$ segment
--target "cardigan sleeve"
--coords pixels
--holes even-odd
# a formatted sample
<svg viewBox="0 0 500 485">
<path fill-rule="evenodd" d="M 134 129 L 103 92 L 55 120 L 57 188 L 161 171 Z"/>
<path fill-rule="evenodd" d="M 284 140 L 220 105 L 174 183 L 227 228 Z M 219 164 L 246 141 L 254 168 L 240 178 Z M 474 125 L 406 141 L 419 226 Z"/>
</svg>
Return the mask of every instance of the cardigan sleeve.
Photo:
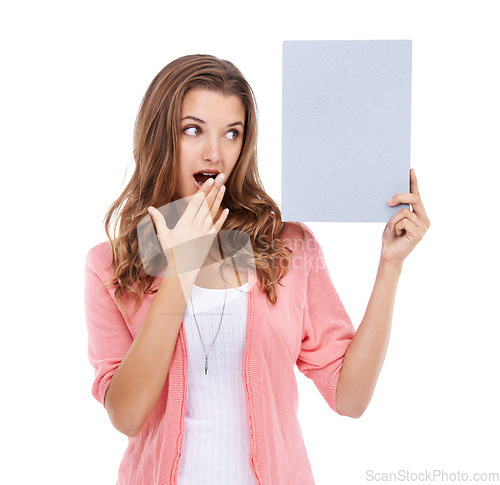
<svg viewBox="0 0 500 485">
<path fill-rule="evenodd" d="M 303 335 L 300 352 L 296 363 L 299 370 L 306 376 L 311 379 L 332 410 L 339 414 L 336 405 L 336 389 L 345 353 L 354 335 L 355 331 L 351 321 L 332 282 L 321 247 L 314 237 L 308 241 L 308 247 L 313 247 L 306 252 L 306 259 L 309 270 L 307 274 L 305 302 L 303 316 Z"/>
<path fill-rule="evenodd" d="M 87 254 L 85 265 L 85 274 L 84 297 L 86 321 L 88 333 L 88 354 L 89 360 L 95 371 L 95 377 L 92 387 L 92 396 L 104 406 L 104 401 L 106 390 L 113 375 L 131 346 L 133 339 L 122 315 L 107 288 L 103 286 L 103 281 L 99 275 L 104 273 L 92 256 L 91 251 Z"/>
</svg>

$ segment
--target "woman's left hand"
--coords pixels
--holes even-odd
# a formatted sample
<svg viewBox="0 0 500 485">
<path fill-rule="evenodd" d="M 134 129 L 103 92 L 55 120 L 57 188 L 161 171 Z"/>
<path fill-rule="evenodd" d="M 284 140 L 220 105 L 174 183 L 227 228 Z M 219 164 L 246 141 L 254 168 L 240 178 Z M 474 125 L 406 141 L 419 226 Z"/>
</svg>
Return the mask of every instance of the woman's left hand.
<svg viewBox="0 0 500 485">
<path fill-rule="evenodd" d="M 399 203 L 408 203 L 412 205 L 413 211 L 407 208 L 403 208 L 390 219 L 385 228 L 382 239 L 382 247 L 381 258 L 383 261 L 401 266 L 404 260 L 408 255 L 422 239 L 430 226 L 430 222 L 420 197 L 416 176 L 412 169 L 410 172 L 410 193 L 401 193 L 394 196 L 392 200 L 388 205 L 393 206 Z"/>
</svg>

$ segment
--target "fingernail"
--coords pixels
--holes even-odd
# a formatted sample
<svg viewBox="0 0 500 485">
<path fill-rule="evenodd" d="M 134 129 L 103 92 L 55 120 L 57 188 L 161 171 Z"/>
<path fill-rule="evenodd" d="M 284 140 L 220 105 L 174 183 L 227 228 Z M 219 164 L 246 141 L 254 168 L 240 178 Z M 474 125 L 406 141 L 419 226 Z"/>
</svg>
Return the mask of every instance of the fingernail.
<svg viewBox="0 0 500 485">
<path fill-rule="evenodd" d="M 151 216 L 155 215 L 154 214 L 153 208 L 152 207 L 148 207 L 148 209 L 147 209 Z"/>
<path fill-rule="evenodd" d="M 415 177 L 416 174 L 415 169 L 412 169 L 413 174 Z"/>
<path fill-rule="evenodd" d="M 392 198 L 386 203 L 391 204 L 393 203 L 393 198 Z"/>
<path fill-rule="evenodd" d="M 213 178 L 209 178 L 207 181 L 207 185 L 209 186 L 213 185 L 214 181 L 214 179 Z"/>
<path fill-rule="evenodd" d="M 218 177 L 220 182 L 223 182 L 225 178 L 225 174 L 221 173 L 220 173 Z"/>
</svg>

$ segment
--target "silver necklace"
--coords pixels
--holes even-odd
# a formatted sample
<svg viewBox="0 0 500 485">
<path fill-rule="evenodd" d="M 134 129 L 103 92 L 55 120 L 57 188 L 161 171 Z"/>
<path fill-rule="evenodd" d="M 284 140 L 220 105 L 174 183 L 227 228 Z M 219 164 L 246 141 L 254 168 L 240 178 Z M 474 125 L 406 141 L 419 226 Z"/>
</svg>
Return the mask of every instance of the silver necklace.
<svg viewBox="0 0 500 485">
<path fill-rule="evenodd" d="M 193 314 L 198 331 L 200 338 L 205 354 L 205 375 L 207 375 L 208 365 L 208 356 L 214 344 L 220 330 L 223 317 L 228 287 L 226 278 L 225 285 L 225 293 L 223 306 L 219 326 L 216 335 L 208 352 L 206 352 L 202 336 L 197 321 L 193 305 L 192 299 L 190 293 L 190 298 Z M 228 270 L 227 277 L 229 274 L 229 268 Z"/>
</svg>

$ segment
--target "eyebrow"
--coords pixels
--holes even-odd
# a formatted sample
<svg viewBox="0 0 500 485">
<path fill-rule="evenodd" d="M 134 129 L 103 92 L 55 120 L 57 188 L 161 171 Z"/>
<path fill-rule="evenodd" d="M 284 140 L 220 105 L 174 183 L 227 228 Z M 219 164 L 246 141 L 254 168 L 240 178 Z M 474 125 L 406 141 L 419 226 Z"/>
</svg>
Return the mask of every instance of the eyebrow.
<svg viewBox="0 0 500 485">
<path fill-rule="evenodd" d="M 191 119 L 201 124 L 205 124 L 205 121 L 193 116 L 186 116 L 181 119 L 181 121 L 188 119 Z M 240 121 L 238 121 L 227 125 L 227 127 L 232 127 L 240 125 L 243 129 L 244 128 L 244 124 Z"/>
</svg>

